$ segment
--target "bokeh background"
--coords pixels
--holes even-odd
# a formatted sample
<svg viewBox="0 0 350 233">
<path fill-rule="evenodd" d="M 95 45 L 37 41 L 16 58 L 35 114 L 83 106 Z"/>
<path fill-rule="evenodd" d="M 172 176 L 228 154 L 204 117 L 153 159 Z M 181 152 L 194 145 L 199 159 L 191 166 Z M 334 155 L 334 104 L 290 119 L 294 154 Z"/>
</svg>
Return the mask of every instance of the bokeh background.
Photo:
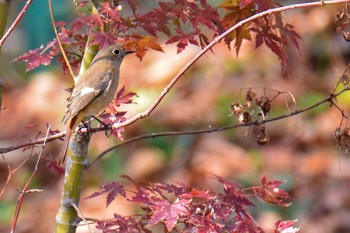
<svg viewBox="0 0 350 233">
<path fill-rule="evenodd" d="M 287 208 L 278 207 L 252 199 L 257 206 L 250 211 L 265 230 L 271 229 L 276 219 L 297 219 L 301 232 L 336 233 L 350 232 L 350 158 L 337 150 L 334 135 L 343 118 L 338 109 L 326 104 L 305 113 L 267 124 L 266 129 L 270 137 L 270 142 L 262 147 L 255 141 L 259 128 L 245 128 L 200 135 L 188 135 L 158 138 L 135 142 L 111 152 L 86 172 L 85 184 L 80 207 L 85 216 L 102 219 L 112 217 L 114 212 L 127 215 L 134 213 L 135 208 L 119 199 L 109 207 L 105 209 L 105 196 L 89 199 L 83 199 L 98 190 L 99 186 L 107 182 L 121 179 L 120 175 L 125 174 L 141 182 L 171 182 L 180 181 L 199 188 L 217 190 L 221 188 L 212 178 L 212 174 L 226 177 L 247 187 L 258 184 L 261 176 L 266 174 L 269 179 L 282 179 L 287 181 L 283 187 L 294 197 L 293 205 Z M 328 96 L 349 62 L 350 51 L 349 44 L 339 35 L 335 34 L 334 15 L 343 7 L 339 5 L 290 11 L 283 15 L 294 26 L 304 40 L 300 41 L 301 55 L 294 49 L 289 50 L 290 79 L 282 79 L 278 58 L 270 51 L 263 47 L 255 50 L 252 42 L 243 43 L 239 56 L 222 44 L 214 47 L 214 53 L 207 53 L 181 79 L 151 115 L 126 128 L 122 135 L 125 139 L 148 133 L 205 129 L 237 123 L 235 117 L 231 116 L 230 105 L 237 102 L 244 104 L 246 88 L 252 88 L 259 95 L 275 96 L 275 91 L 264 91 L 263 87 L 294 94 L 295 104 L 285 95 L 280 95 L 272 104 L 271 117 L 308 106 Z M 20 144 L 45 135 L 47 123 L 54 130 L 66 130 L 61 123 L 68 95 L 65 89 L 72 85 L 71 77 L 63 74 L 61 67 L 55 62 L 50 66 L 42 67 L 26 73 L 24 63 L 12 61 L 18 56 L 51 40 L 54 36 L 49 18 L 47 0 L 34 1 L 22 21 L 5 44 L 0 57 L 0 74 L 4 81 L 3 108 L 0 118 L 0 147 Z M 176 54 L 176 46 L 168 45 L 164 47 L 165 53 L 149 51 L 141 63 L 135 56 L 126 57 L 121 70 L 121 86 L 125 85 L 126 89 L 137 93 L 136 103 L 122 107 L 130 117 L 148 108 L 175 74 L 194 56 L 199 52 L 201 48 L 189 46 L 182 54 Z M 47 162 L 42 159 L 38 172 L 30 186 L 45 191 L 26 195 L 20 214 L 16 232 L 52 232 L 56 212 L 59 204 L 62 181 L 62 176 L 46 166 Z M 23 188 L 34 168 L 35 160 L 33 159 L 13 173 L 10 181 L 0 199 L 0 232 L 8 232 L 13 217 L 19 189 Z M 13 170 L 32 153 L 39 153 L 42 147 L 36 146 L 33 151 L 18 150 L 4 154 L 0 160 L 0 188 L 4 187 L 9 172 L 3 157 Z M 103 132 L 93 135 L 89 150 L 92 157 L 119 142 L 117 138 L 107 138 Z M 54 1 L 56 20 L 69 20 L 77 14 L 71 1 Z M 57 139 L 46 146 L 44 156 L 56 159 L 63 142 Z M 336 103 L 348 113 L 349 107 L 349 94 L 345 93 Z M 8 22 L 12 22 L 24 2 L 14 1 L 11 7 L 12 15 Z M 85 228 L 80 227 L 78 232 L 88 232 Z"/>
</svg>

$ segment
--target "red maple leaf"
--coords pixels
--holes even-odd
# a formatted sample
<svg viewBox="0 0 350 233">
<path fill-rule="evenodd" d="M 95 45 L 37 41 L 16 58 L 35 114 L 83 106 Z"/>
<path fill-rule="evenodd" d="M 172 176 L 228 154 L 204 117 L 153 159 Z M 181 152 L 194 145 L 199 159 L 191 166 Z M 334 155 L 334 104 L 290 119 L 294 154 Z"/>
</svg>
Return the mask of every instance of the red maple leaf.
<svg viewBox="0 0 350 233">
<path fill-rule="evenodd" d="M 255 47 L 257 48 L 262 45 L 263 41 L 265 43 L 267 47 L 271 49 L 271 51 L 275 53 L 280 59 L 281 60 L 285 60 L 281 47 L 281 38 L 277 36 L 275 32 L 273 31 L 272 30 L 270 26 L 269 26 L 266 25 L 261 28 L 252 27 L 251 30 L 255 32 L 256 32 L 256 45 Z"/>
<path fill-rule="evenodd" d="M 199 32 L 197 31 L 186 33 L 179 29 L 175 29 L 178 34 L 178 36 L 173 36 L 166 41 L 166 44 L 169 44 L 177 42 L 177 46 L 178 48 L 177 53 L 179 53 L 183 51 L 189 43 L 193 44 L 198 46 L 199 44 L 195 36 L 199 34 Z"/>
<path fill-rule="evenodd" d="M 114 34 L 102 32 L 98 31 L 100 32 L 94 32 L 92 33 L 93 37 L 93 40 L 91 42 L 92 45 L 98 45 L 100 49 L 108 45 L 115 44 L 116 40 L 117 42 L 117 38 Z"/>
<path fill-rule="evenodd" d="M 126 195 L 124 187 L 122 184 L 116 181 L 115 182 L 107 183 L 101 186 L 100 189 L 101 190 L 100 192 L 96 192 L 87 197 L 86 199 L 92 198 L 103 194 L 106 193 L 108 193 L 106 203 L 106 207 L 108 207 L 111 203 L 117 196 L 119 194 L 123 196 L 124 197 L 126 197 Z"/>
<path fill-rule="evenodd" d="M 299 52 L 299 54 L 301 53 L 298 40 L 302 40 L 301 36 L 294 30 L 294 26 L 290 24 L 286 24 L 282 27 L 278 29 L 281 31 L 282 37 L 281 35 L 283 42 L 287 45 L 289 45 L 288 41 L 289 42 L 290 40 L 295 47 L 296 47 Z"/>
<path fill-rule="evenodd" d="M 279 220 L 278 219 L 275 223 L 275 233 L 295 233 L 299 231 L 300 229 L 301 228 L 296 228 L 292 226 L 298 221 L 296 220 L 287 220 L 285 221 Z"/>
<path fill-rule="evenodd" d="M 223 229 L 225 225 L 219 223 L 213 222 L 210 215 L 200 216 L 202 215 L 193 215 L 195 216 L 191 216 L 191 218 L 187 221 L 193 226 L 188 232 L 208 233 L 208 232 L 212 233 L 227 232 L 235 232 L 233 231 L 224 231 Z"/>
<path fill-rule="evenodd" d="M 247 4 L 247 2 L 243 3 L 233 2 L 229 1 L 230 2 L 225 2 L 220 5 L 220 7 L 228 10 L 229 12 L 223 18 L 221 23 L 223 28 L 224 29 L 220 29 L 220 33 L 230 28 L 238 23 L 243 20 L 253 15 L 255 8 L 254 4 Z M 225 42 L 230 50 L 230 43 L 235 40 L 235 45 L 236 54 L 238 55 L 243 40 L 251 40 L 249 25 L 252 23 L 248 23 L 238 28 L 233 32 L 229 35 L 225 37 Z M 243 4 L 243 6 L 239 5 Z"/>
<path fill-rule="evenodd" d="M 151 206 L 152 212 L 153 210 L 152 216 L 149 223 L 149 226 L 156 224 L 163 220 L 164 220 L 168 231 L 171 231 L 181 216 L 188 215 L 190 214 L 187 209 L 187 205 L 188 205 L 190 201 L 185 199 L 181 199 L 183 200 L 178 200 L 173 203 L 171 203 L 167 200 L 159 200 L 152 205 Z"/>
<path fill-rule="evenodd" d="M 47 54 L 41 53 L 39 52 L 45 47 L 42 45 L 41 44 L 40 48 L 34 49 L 36 50 L 31 50 L 25 54 L 22 55 L 18 57 L 13 61 L 16 61 L 21 60 L 27 62 L 26 69 L 26 71 L 32 70 L 40 65 L 49 65 L 51 62 L 52 57 Z"/>
<path fill-rule="evenodd" d="M 252 188 L 256 195 L 259 199 L 265 202 L 278 205 L 283 207 L 287 207 L 291 205 L 290 201 L 290 197 L 288 193 L 280 188 L 281 185 L 285 183 L 285 181 L 275 180 L 268 181 L 265 175 L 260 179 L 261 186 L 253 187 Z"/>
<path fill-rule="evenodd" d="M 112 103 L 113 104 L 119 107 L 119 106 L 123 104 L 127 104 L 134 103 L 132 98 L 136 96 L 137 98 L 137 94 L 133 92 L 130 92 L 126 93 L 126 90 L 124 85 L 117 93 Z"/>
</svg>

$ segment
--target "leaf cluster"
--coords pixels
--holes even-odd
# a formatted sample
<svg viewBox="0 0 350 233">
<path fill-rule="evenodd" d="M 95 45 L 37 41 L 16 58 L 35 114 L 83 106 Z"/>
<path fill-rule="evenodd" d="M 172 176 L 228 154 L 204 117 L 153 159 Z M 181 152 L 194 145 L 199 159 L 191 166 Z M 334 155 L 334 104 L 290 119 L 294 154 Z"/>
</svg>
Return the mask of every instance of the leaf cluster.
<svg viewBox="0 0 350 233">
<path fill-rule="evenodd" d="M 105 184 L 101 188 L 99 192 L 96 192 L 87 198 L 92 198 L 107 193 L 107 197 L 106 202 L 107 206 L 111 204 L 117 196 L 121 196 L 128 201 L 140 206 L 143 212 L 138 215 L 128 216 L 124 217 L 120 215 L 115 214 L 113 219 L 98 221 L 96 226 L 104 232 L 151 232 L 149 227 L 159 224 L 164 227 L 164 232 L 265 232 L 254 219 L 248 211 L 248 207 L 255 207 L 254 203 L 248 198 L 254 196 L 264 202 L 277 205 L 284 207 L 289 206 L 290 196 L 284 191 L 280 187 L 285 181 L 269 180 L 264 176 L 261 178 L 260 185 L 247 188 L 243 188 L 240 184 L 230 181 L 222 177 L 214 176 L 214 179 L 219 183 L 222 188 L 221 192 L 209 190 L 202 190 L 190 187 L 180 183 L 172 184 L 158 183 L 154 183 L 146 185 L 140 185 L 134 180 L 127 176 L 122 176 L 132 183 L 134 190 L 128 192 L 121 183 L 117 181 Z M 274 232 L 297 232 L 298 228 L 293 227 L 295 220 L 287 221 L 278 220 L 275 225 Z"/>
<path fill-rule="evenodd" d="M 76 19 L 69 23 L 65 22 L 57 22 L 55 26 L 59 28 L 59 35 L 72 66 L 77 69 L 82 59 L 82 54 L 89 36 L 93 36 L 90 45 L 97 45 L 101 48 L 108 44 L 121 43 L 128 49 L 134 50 L 141 60 L 149 49 L 163 52 L 162 43 L 169 44 L 176 43 L 178 53 L 182 52 L 189 44 L 204 47 L 209 44 L 210 39 L 222 34 L 230 28 L 245 19 L 259 13 L 280 6 L 271 0 L 239 0 L 235 1 L 225 0 L 217 6 L 212 6 L 205 0 L 198 0 L 190 1 L 184 0 L 158 1 L 157 6 L 150 10 L 145 11 L 141 1 L 135 0 L 119 0 L 114 1 L 95 1 L 94 7 L 98 9 L 98 14 L 86 14 L 80 13 Z M 255 36 L 255 47 L 257 48 L 264 44 L 279 57 L 283 69 L 287 66 L 286 48 L 292 44 L 299 50 L 298 41 L 300 37 L 294 30 L 292 25 L 284 23 L 280 12 L 253 20 L 243 25 L 229 35 L 223 40 L 230 50 L 232 42 L 238 56 L 243 40 L 252 40 Z M 16 59 L 27 62 L 27 71 L 41 65 L 49 65 L 55 57 L 66 67 L 57 43 L 55 39 L 46 45 L 31 51 Z M 77 5 L 78 9 L 91 7 L 84 1 L 78 1 Z"/>
</svg>

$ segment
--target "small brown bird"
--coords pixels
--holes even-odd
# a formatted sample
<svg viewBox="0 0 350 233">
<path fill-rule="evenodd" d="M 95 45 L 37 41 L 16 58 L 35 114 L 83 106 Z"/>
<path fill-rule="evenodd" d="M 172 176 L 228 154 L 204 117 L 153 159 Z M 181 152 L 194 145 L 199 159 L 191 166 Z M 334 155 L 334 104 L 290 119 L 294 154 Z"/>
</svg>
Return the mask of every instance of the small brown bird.
<svg viewBox="0 0 350 233">
<path fill-rule="evenodd" d="M 68 124 L 64 145 L 59 157 L 58 163 L 60 166 L 64 164 L 70 139 L 75 129 L 85 117 L 91 116 L 99 113 L 111 102 L 117 90 L 119 81 L 119 71 L 123 58 L 128 54 L 133 53 L 133 51 L 126 51 L 123 47 L 115 45 L 112 45 L 105 47 L 99 51 L 93 60 L 90 66 L 82 76 L 80 77 L 73 90 L 67 105 L 66 111 L 64 116 L 62 122 Z"/>
</svg>

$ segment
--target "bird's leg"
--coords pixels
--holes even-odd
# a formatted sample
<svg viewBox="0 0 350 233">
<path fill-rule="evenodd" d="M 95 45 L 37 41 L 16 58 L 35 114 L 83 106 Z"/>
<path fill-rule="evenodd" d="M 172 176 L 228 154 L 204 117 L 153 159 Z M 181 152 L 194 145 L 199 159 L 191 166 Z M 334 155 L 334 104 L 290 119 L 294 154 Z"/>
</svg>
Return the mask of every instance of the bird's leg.
<svg viewBox="0 0 350 233">
<path fill-rule="evenodd" d="M 109 125 L 101 121 L 101 120 L 94 116 L 92 116 L 93 118 L 101 124 L 102 124 L 105 129 L 105 133 L 106 137 L 110 137 L 112 134 L 112 129 L 109 128 Z"/>
<path fill-rule="evenodd" d="M 85 121 L 81 121 L 81 124 L 79 124 L 78 129 L 77 133 L 78 132 L 81 133 L 81 130 L 84 128 L 86 128 L 87 132 L 88 131 L 90 127 L 89 126 Z"/>
</svg>

